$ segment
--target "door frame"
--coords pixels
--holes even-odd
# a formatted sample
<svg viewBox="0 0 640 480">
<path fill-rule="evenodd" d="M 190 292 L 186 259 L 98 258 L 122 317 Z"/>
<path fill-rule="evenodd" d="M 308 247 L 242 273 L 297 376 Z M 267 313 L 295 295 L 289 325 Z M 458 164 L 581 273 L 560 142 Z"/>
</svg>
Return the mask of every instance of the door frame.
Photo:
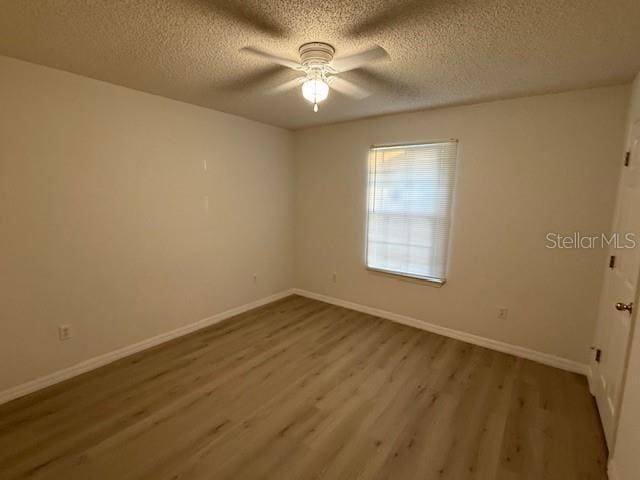
<svg viewBox="0 0 640 480">
<path fill-rule="evenodd" d="M 607 445 L 610 453 L 614 451 L 620 415 L 620 408 L 622 404 L 624 393 L 632 340 L 634 336 L 640 308 L 640 266 L 636 274 L 636 288 L 633 298 L 634 309 L 629 316 L 630 323 L 628 336 L 626 342 L 620 382 L 616 405 L 611 405 L 614 413 L 610 432 L 611 438 L 607 438 Z M 599 348 L 598 343 L 605 308 L 614 308 L 613 305 L 606 305 L 609 285 L 609 267 L 606 267 L 598 313 L 598 320 L 594 337 L 593 353 L 590 357 L 589 364 L 588 384 L 590 392 L 596 401 L 596 405 L 599 411 L 601 407 L 597 401 L 597 392 L 602 392 L 606 398 L 606 386 L 602 383 L 603 377 L 599 373 L 599 363 L 596 359 L 595 351 Z M 623 158 L 631 152 L 633 136 L 636 127 L 640 135 L 640 115 L 630 120 L 626 136 Z M 618 215 L 621 200 L 620 193 L 623 186 L 623 175 L 625 166 L 621 167 L 617 191 L 617 197 L 612 228 L 614 234 L 617 227 Z M 603 420 L 604 416 L 599 412 L 602 425 L 606 438 L 607 426 Z M 640 161 L 640 150 L 637 160 Z M 640 248 L 639 244 L 634 248 Z M 640 241 L 638 237 L 635 241 Z"/>
<path fill-rule="evenodd" d="M 629 320 L 631 321 L 629 334 L 625 348 L 624 360 L 621 375 L 621 382 L 618 387 L 620 392 L 616 404 L 612 406 L 614 411 L 613 422 L 611 426 L 611 438 L 606 442 L 610 453 L 614 450 L 616 436 L 625 386 L 630 354 L 631 341 L 635 332 L 638 314 L 640 307 L 640 267 L 638 273 L 638 281 L 634 298 L 634 308 Z M 600 406 L 597 402 L 596 392 L 599 390 L 606 396 L 606 387 L 599 379 L 603 377 L 597 374 L 599 370 L 599 362 L 595 361 L 597 355 L 593 354 L 590 359 L 588 381 L 590 393 L 594 396 L 598 410 L 600 410 Z M 606 432 L 602 414 L 600 419 L 603 424 L 603 430 Z M 597 336 L 594 343 L 597 343 Z M 593 349 L 598 348 L 595 345 Z M 605 301 L 603 297 L 603 305 Z"/>
</svg>

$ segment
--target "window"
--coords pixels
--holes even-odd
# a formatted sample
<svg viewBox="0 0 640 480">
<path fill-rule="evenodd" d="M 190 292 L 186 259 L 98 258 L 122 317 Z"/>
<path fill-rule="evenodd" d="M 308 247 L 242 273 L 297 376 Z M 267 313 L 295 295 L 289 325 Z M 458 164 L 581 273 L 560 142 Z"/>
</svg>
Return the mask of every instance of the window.
<svg viewBox="0 0 640 480">
<path fill-rule="evenodd" d="M 442 283 L 446 280 L 449 237 L 457 152 L 457 142 L 452 141 L 415 145 L 380 147 L 372 147 L 369 156 L 367 240 L 367 266 L 371 269 Z"/>
</svg>

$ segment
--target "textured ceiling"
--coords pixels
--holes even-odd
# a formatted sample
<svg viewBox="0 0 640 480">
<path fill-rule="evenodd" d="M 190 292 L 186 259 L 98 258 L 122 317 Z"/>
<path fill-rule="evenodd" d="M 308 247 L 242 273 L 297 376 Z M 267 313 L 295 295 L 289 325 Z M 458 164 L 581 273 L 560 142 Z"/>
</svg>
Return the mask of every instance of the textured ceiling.
<svg viewBox="0 0 640 480">
<path fill-rule="evenodd" d="M 381 114 L 627 82 L 640 70 L 640 0 L 339 0 L 335 1 L 289 0 L 0 0 L 0 54 L 2 54 L 284 127 L 296 128 Z M 298 45 L 310 41 L 324 41 L 336 46 L 336 57 L 354 53 L 377 44 L 388 50 L 389 58 L 366 69 L 346 73 L 344 77 L 370 89 L 374 94 L 363 100 L 354 100 L 333 91 L 316 115 L 297 89 L 281 94 L 265 94 L 263 89 L 296 77 L 296 72 L 275 67 L 238 51 L 243 46 L 253 46 L 296 60 Z"/>
</svg>

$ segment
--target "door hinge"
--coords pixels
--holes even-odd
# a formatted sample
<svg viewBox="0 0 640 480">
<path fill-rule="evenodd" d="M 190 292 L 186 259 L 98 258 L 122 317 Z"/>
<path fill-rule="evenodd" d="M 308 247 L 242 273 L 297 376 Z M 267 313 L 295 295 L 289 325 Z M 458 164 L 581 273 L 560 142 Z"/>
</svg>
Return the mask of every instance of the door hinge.
<svg viewBox="0 0 640 480">
<path fill-rule="evenodd" d="M 610 256 L 608 267 L 613 269 L 615 266 L 616 261 L 616 257 L 617 256 L 614 255 Z"/>
<path fill-rule="evenodd" d="M 627 151 L 625 155 L 624 167 L 625 166 L 629 166 L 630 160 L 630 151 Z"/>
</svg>

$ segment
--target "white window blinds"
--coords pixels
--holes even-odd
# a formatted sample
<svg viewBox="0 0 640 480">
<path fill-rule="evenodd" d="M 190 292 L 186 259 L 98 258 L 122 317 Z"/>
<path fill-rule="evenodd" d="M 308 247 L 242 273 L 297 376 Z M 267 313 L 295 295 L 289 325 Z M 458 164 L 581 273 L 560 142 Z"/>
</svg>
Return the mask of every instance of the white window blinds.
<svg viewBox="0 0 640 480">
<path fill-rule="evenodd" d="M 457 150 L 457 141 L 428 144 L 371 148 L 369 158 L 367 242 L 367 264 L 369 268 L 443 283 L 446 275 Z"/>
</svg>

